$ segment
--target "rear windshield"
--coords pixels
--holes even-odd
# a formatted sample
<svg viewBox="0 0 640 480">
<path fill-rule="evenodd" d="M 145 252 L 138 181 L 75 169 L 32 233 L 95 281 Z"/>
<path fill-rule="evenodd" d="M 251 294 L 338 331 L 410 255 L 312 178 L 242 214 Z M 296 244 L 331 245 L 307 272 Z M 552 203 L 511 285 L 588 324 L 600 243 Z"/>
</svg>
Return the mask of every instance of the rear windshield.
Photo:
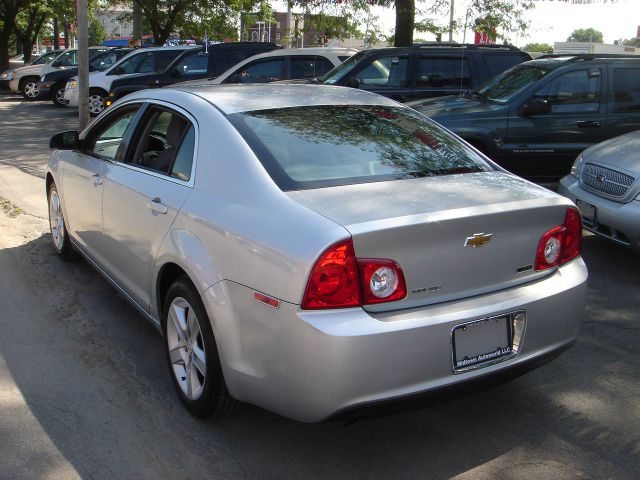
<svg viewBox="0 0 640 480">
<path fill-rule="evenodd" d="M 248 143 L 278 186 L 286 191 L 461 173 L 487 171 L 493 169 L 480 156 L 433 122 L 408 108 L 355 105 L 311 106 L 264 110 L 232 114 L 228 118 Z"/>
</svg>

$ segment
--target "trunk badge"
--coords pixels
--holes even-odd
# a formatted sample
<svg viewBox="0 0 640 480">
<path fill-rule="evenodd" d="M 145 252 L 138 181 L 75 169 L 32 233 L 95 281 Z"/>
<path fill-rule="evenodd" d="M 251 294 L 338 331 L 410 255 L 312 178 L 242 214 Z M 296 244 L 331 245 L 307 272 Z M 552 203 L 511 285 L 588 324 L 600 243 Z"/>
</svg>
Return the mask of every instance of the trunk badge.
<svg viewBox="0 0 640 480">
<path fill-rule="evenodd" d="M 464 244 L 465 247 L 471 247 L 475 248 L 483 246 L 490 242 L 492 235 L 493 234 L 477 233 L 471 237 L 467 237 Z"/>
</svg>

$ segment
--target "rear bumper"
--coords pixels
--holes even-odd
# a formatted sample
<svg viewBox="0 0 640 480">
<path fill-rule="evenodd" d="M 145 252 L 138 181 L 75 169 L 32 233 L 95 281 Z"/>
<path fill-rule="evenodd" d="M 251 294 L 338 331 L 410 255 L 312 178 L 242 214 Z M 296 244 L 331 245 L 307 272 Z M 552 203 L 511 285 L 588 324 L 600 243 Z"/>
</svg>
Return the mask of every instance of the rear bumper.
<svg viewBox="0 0 640 480">
<path fill-rule="evenodd" d="M 230 282 L 222 282 L 204 292 L 203 297 L 216 336 L 225 378 L 231 394 L 238 399 L 304 422 L 322 421 L 339 413 L 366 405 L 415 395 L 432 393 L 451 387 L 470 384 L 535 361 L 566 347 L 577 338 L 584 315 L 587 269 L 582 259 L 576 259 L 540 281 L 499 292 L 447 303 L 372 315 L 361 309 L 347 309 L 327 311 L 301 311 L 297 305 L 282 302 L 277 310 L 254 301 L 252 289 Z M 526 326 L 518 355 L 502 362 L 461 373 L 453 373 L 452 350 L 452 330 L 457 325 L 518 310 L 526 311 Z"/>
<path fill-rule="evenodd" d="M 78 89 L 76 88 L 66 88 L 65 91 L 64 98 L 65 104 L 69 107 L 78 107 L 79 102 L 78 93 Z"/>
<path fill-rule="evenodd" d="M 573 176 L 569 175 L 561 179 L 558 188 L 558 193 L 570 199 L 575 202 L 579 199 L 596 207 L 596 214 L 594 222 L 583 221 L 584 228 L 598 235 L 609 239 L 617 243 L 633 248 L 636 252 L 640 252 L 640 201 L 636 200 L 626 203 L 619 203 L 593 194 L 581 188 L 578 179 Z"/>
</svg>

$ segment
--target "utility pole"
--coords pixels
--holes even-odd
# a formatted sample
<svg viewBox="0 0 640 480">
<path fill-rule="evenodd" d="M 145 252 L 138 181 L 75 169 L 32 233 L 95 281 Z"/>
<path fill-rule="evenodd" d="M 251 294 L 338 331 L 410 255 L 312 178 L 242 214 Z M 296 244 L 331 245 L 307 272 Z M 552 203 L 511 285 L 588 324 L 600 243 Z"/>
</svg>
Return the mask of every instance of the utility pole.
<svg viewBox="0 0 640 480">
<path fill-rule="evenodd" d="M 88 126 L 90 122 L 89 107 L 89 94 L 88 81 L 89 77 L 88 24 L 88 8 L 87 6 L 88 0 L 77 0 L 77 23 L 78 45 L 78 82 L 79 104 L 79 130 L 81 131 Z"/>
</svg>

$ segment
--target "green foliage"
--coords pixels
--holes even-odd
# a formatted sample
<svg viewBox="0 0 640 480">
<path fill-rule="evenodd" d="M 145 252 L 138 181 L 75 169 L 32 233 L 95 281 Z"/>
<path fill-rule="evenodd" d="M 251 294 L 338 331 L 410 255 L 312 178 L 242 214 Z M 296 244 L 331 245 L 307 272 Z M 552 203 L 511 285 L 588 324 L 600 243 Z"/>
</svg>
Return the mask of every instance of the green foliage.
<svg viewBox="0 0 640 480">
<path fill-rule="evenodd" d="M 592 28 L 588 28 L 584 29 L 575 29 L 567 39 L 567 42 L 584 42 L 603 43 L 603 33 Z"/>
<path fill-rule="evenodd" d="M 554 48 L 550 45 L 545 43 L 530 43 L 520 48 L 523 50 L 527 52 L 533 52 L 552 53 Z"/>
<path fill-rule="evenodd" d="M 107 37 L 107 33 L 102 24 L 95 19 L 91 19 L 89 24 L 88 33 L 88 41 L 90 46 L 101 45 L 105 41 Z"/>
<path fill-rule="evenodd" d="M 620 42 L 622 45 L 627 46 L 640 47 L 640 38 L 632 38 L 630 39 L 625 39 Z"/>
</svg>

